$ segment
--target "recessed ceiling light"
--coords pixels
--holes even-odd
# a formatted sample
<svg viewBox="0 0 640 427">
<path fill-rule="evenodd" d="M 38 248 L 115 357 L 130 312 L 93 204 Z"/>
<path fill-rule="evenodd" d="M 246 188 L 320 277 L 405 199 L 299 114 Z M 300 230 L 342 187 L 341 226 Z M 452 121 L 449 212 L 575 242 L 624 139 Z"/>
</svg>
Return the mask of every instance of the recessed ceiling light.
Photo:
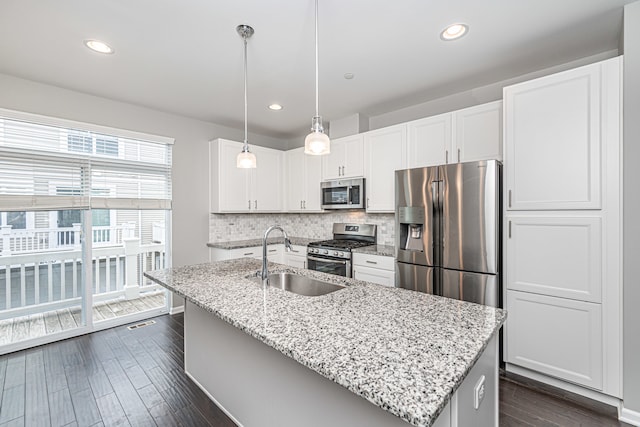
<svg viewBox="0 0 640 427">
<path fill-rule="evenodd" d="M 96 52 L 102 53 L 105 54 L 112 54 L 115 52 L 113 48 L 107 44 L 101 41 L 92 39 L 88 39 L 90 40 L 84 40 L 84 44 L 90 49 Z"/>
<path fill-rule="evenodd" d="M 345 73 L 344 76 L 344 78 L 349 80 L 354 78 L 356 76 L 352 73 Z"/>
<path fill-rule="evenodd" d="M 271 110 L 278 111 L 283 109 L 283 106 L 275 103 L 270 105 L 267 107 Z"/>
<path fill-rule="evenodd" d="M 442 40 L 448 41 L 460 38 L 468 32 L 468 26 L 465 24 L 458 23 L 447 26 L 447 28 L 442 31 L 440 36 Z"/>
</svg>

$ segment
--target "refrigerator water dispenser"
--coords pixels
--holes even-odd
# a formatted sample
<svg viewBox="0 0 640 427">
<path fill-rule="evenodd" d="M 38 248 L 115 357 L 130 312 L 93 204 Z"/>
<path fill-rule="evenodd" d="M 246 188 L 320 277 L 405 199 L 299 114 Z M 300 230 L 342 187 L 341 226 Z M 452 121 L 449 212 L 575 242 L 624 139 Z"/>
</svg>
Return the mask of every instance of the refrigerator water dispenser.
<svg viewBox="0 0 640 427">
<path fill-rule="evenodd" d="M 403 250 L 424 252 L 424 244 L 423 240 L 424 226 L 424 209 L 416 207 L 400 207 L 398 214 L 400 229 L 400 246 Z"/>
</svg>

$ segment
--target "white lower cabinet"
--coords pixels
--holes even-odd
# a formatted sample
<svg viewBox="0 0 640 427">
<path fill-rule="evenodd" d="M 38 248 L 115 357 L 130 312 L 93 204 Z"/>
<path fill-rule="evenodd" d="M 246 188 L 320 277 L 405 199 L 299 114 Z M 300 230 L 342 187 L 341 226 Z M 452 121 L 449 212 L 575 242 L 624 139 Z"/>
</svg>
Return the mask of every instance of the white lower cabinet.
<svg viewBox="0 0 640 427">
<path fill-rule="evenodd" d="M 230 249 L 210 248 L 210 261 L 219 261 L 232 259 L 247 258 L 262 259 L 262 245 L 253 247 Z M 284 245 L 279 244 L 275 245 L 268 245 L 267 250 L 267 259 L 272 262 L 280 263 L 284 263 Z"/>
<path fill-rule="evenodd" d="M 307 246 L 292 245 L 291 251 L 285 253 L 285 264 L 293 267 L 300 268 L 307 268 L 307 257 L 306 259 L 307 251 Z"/>
<path fill-rule="evenodd" d="M 602 390 L 603 380 L 602 310 L 600 304 L 547 296 L 517 291 L 507 290 L 507 306 L 509 310 L 509 318 L 506 329 L 507 341 L 507 362 L 545 374 L 598 390 Z"/>
<path fill-rule="evenodd" d="M 393 257 L 377 255 L 354 253 L 352 262 L 353 278 L 360 280 L 371 282 L 391 287 L 395 287 L 395 260 Z"/>
</svg>

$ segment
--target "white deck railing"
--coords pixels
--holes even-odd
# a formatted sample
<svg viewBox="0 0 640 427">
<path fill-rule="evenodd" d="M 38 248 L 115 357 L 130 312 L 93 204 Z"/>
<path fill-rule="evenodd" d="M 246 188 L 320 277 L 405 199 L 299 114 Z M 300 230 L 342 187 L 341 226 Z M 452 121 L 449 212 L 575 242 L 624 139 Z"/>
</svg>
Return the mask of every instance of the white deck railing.
<svg viewBox="0 0 640 427">
<path fill-rule="evenodd" d="M 25 253 L 0 256 L 0 320 L 50 310 L 70 307 L 79 304 L 83 293 L 82 286 L 82 251 L 73 244 L 68 249 L 46 250 L 36 253 Z M 94 302 L 123 296 L 128 299 L 136 298 L 141 292 L 160 288 L 146 279 L 142 276 L 145 271 L 166 267 L 165 244 L 140 245 L 140 238 L 124 237 L 118 246 L 92 247 L 92 282 Z"/>
<path fill-rule="evenodd" d="M 48 251 L 63 249 L 80 249 L 81 224 L 73 224 L 73 226 L 65 228 L 48 228 L 14 229 L 10 226 L 0 226 L 0 256 L 9 256 L 18 254 Z M 116 226 L 92 226 L 92 239 L 93 247 L 101 246 L 122 245 L 123 238 L 134 237 L 136 224 L 132 222 Z"/>
</svg>

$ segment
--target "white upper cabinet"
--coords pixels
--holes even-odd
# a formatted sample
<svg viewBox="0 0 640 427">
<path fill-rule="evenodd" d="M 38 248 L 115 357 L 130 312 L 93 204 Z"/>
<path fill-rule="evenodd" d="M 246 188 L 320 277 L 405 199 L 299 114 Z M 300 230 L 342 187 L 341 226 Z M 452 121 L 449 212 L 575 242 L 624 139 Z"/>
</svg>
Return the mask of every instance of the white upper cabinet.
<svg viewBox="0 0 640 427">
<path fill-rule="evenodd" d="M 331 153 L 327 155 L 322 156 L 322 180 L 347 178 L 352 177 L 361 177 L 364 175 L 363 154 L 363 133 L 336 139 L 331 141 Z"/>
<path fill-rule="evenodd" d="M 440 165 L 450 162 L 451 157 L 452 129 L 452 113 L 448 113 L 409 122 L 407 125 L 408 135 L 408 168 L 413 168 Z"/>
<path fill-rule="evenodd" d="M 221 139 L 217 139 L 209 143 L 209 157 L 210 212 L 276 212 L 282 210 L 282 174 L 283 152 L 258 146 L 251 146 L 251 150 L 257 155 L 257 169 L 242 169 L 236 167 L 236 156 L 242 149 L 243 143 Z"/>
<path fill-rule="evenodd" d="M 395 170 L 406 169 L 406 152 L 407 130 L 406 124 L 402 124 L 364 133 L 365 172 L 366 184 L 366 211 L 371 212 L 395 212 Z"/>
<path fill-rule="evenodd" d="M 605 61 L 504 88 L 505 147 L 507 210 L 554 210 L 599 209 L 601 205 L 601 179 L 603 135 L 609 126 L 619 127 L 619 122 L 608 122 L 609 118 L 617 120 L 617 113 L 609 111 L 611 104 L 606 101 L 612 97 L 619 97 L 619 68 L 609 61 Z"/>
<path fill-rule="evenodd" d="M 321 211 L 321 194 L 320 190 L 322 159 L 321 156 L 308 155 L 304 153 L 304 147 L 287 151 L 286 154 L 287 174 L 286 185 L 286 209 L 290 212 L 317 212 Z"/>
<path fill-rule="evenodd" d="M 493 159 L 502 161 L 502 100 L 480 105 L 448 113 L 417 120 L 408 123 L 408 156 L 407 163 L 409 168 L 432 166 L 451 163 Z"/>
<path fill-rule="evenodd" d="M 453 113 L 454 132 L 452 156 L 453 162 L 463 162 L 494 159 L 502 161 L 502 100 L 459 110 Z"/>
</svg>

